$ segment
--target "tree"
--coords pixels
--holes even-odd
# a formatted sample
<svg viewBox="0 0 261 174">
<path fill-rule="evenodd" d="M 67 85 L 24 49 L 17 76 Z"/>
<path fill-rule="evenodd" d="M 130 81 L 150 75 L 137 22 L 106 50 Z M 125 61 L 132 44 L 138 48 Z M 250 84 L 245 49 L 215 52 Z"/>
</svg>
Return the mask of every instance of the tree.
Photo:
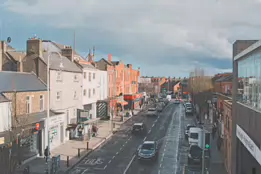
<svg viewBox="0 0 261 174">
<path fill-rule="evenodd" d="M 212 77 L 210 76 L 205 75 L 205 73 L 203 69 L 199 68 L 195 68 L 195 70 L 190 73 L 189 82 L 189 88 L 190 92 L 192 95 L 193 102 L 198 105 L 199 112 L 198 114 L 202 115 L 205 111 L 206 113 L 207 104 L 207 100 L 211 99 L 212 95 L 213 88 Z"/>
</svg>

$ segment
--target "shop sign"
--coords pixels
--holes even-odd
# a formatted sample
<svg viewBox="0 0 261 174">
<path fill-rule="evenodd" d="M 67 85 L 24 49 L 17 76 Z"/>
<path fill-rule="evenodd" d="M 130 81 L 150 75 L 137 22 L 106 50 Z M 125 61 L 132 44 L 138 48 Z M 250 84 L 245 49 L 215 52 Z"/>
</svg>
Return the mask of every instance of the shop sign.
<svg viewBox="0 0 261 174">
<path fill-rule="evenodd" d="M 54 116 L 50 118 L 50 123 L 51 125 L 55 125 L 60 123 L 64 121 L 63 116 L 64 115 L 60 115 L 58 116 Z"/>
<path fill-rule="evenodd" d="M 242 143 L 248 150 L 252 155 L 258 162 L 261 166 L 261 152 L 259 148 L 247 134 L 239 125 L 236 125 L 236 135 L 238 138 Z"/>
</svg>

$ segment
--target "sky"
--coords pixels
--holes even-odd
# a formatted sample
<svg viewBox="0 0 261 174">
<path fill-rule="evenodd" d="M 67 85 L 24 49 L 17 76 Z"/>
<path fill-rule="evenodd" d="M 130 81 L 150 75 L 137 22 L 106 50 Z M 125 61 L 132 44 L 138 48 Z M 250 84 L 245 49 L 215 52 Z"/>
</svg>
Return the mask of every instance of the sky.
<svg viewBox="0 0 261 174">
<path fill-rule="evenodd" d="M 109 53 L 113 55 L 113 60 L 121 60 L 127 63 L 133 64 L 135 68 L 141 67 L 141 75 L 156 76 L 173 76 L 180 77 L 189 76 L 189 72 L 193 71 L 195 67 L 204 69 L 207 74 L 212 75 L 216 73 L 227 72 L 232 71 L 232 45 L 235 40 L 242 39 L 260 39 L 261 23 L 260 17 L 261 9 L 261 0 L 141 0 L 67 0 L 0 0 L 0 35 L 1 39 L 12 38 L 11 45 L 19 50 L 24 50 L 26 46 L 26 40 L 35 35 L 40 38 L 50 40 L 67 45 L 73 45 L 73 34 L 75 30 L 75 49 L 85 57 L 89 49 L 95 46 L 96 50 L 96 60 L 102 58 L 106 58 Z"/>
</svg>

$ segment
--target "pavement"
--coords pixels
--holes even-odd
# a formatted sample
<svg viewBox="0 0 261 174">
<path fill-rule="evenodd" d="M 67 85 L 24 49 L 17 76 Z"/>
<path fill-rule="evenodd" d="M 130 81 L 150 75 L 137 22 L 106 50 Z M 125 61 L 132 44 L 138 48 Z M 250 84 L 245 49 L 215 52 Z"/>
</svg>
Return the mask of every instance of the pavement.
<svg viewBox="0 0 261 174">
<path fill-rule="evenodd" d="M 177 159 L 179 138 L 181 132 L 180 127 L 180 121 L 181 105 L 176 105 L 171 103 L 164 108 L 164 110 L 156 117 L 149 117 L 145 115 L 136 116 L 132 117 L 129 121 L 123 124 L 117 133 L 116 133 L 103 145 L 84 158 L 74 167 L 67 173 L 72 174 L 104 174 L 108 173 L 119 174 L 151 174 L 162 173 L 171 174 L 174 170 L 178 168 L 178 163 Z M 145 140 L 158 140 L 160 148 L 159 159 L 156 163 L 147 165 L 138 161 L 136 154 L 138 146 Z M 131 134 L 132 125 L 137 122 L 144 122 L 147 128 L 147 134 L 143 136 L 135 136 Z"/>
<path fill-rule="evenodd" d="M 66 171 L 70 169 L 70 167 L 74 166 L 75 165 L 84 158 L 91 152 L 110 139 L 113 135 L 111 131 L 111 125 L 110 121 L 100 120 L 98 124 L 99 129 L 98 136 L 96 137 L 92 137 L 90 141 L 89 142 L 89 150 L 87 150 L 87 141 L 83 141 L 71 140 L 67 141 L 63 144 L 56 148 L 51 151 L 51 156 L 61 155 L 60 169 L 58 173 L 66 173 Z M 16 174 L 22 174 L 25 167 L 28 166 L 30 167 L 30 174 L 41 174 L 45 173 L 47 166 L 43 157 L 38 157 L 21 166 L 17 169 Z M 128 120 L 131 120 L 132 117 L 125 117 L 124 121 L 122 122 L 114 122 L 115 124 L 114 131 L 116 130 L 120 131 L 121 129 L 125 127 L 125 123 L 127 124 Z M 145 111 L 146 111 L 146 107 L 142 110 L 140 109 L 134 110 L 134 117 L 138 116 L 137 117 Z M 69 158 L 69 167 L 67 167 L 67 155 Z M 80 149 L 80 157 L 78 157 L 78 149 Z"/>
</svg>

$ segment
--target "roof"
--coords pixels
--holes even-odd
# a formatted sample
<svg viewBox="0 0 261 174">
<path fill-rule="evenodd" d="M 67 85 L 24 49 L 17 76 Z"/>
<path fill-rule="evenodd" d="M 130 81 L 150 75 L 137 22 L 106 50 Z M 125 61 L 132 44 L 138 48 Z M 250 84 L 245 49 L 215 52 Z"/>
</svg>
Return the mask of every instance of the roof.
<svg viewBox="0 0 261 174">
<path fill-rule="evenodd" d="M 63 71 L 76 72 L 80 73 L 82 72 L 81 68 L 77 66 L 74 62 L 70 61 L 68 58 L 63 56 L 61 57 L 57 54 L 53 53 L 51 57 L 50 58 L 50 69 L 55 70 L 60 70 L 62 69 Z M 46 53 L 45 51 L 43 54 L 43 59 L 45 63 L 47 63 L 48 55 L 47 51 Z M 63 68 L 60 67 L 60 65 L 62 62 Z"/>
<path fill-rule="evenodd" d="M 119 65 L 120 61 L 112 61 L 111 63 L 114 65 Z"/>
<path fill-rule="evenodd" d="M 217 80 L 214 81 L 216 82 L 227 82 L 232 81 L 233 77 L 233 75 L 232 74 L 228 74 L 230 75 L 222 76 L 222 77 L 217 79 Z"/>
<path fill-rule="evenodd" d="M 0 92 L 8 92 L 15 91 L 19 92 L 32 91 L 46 91 L 47 89 L 46 85 L 43 82 L 37 78 L 37 76 L 31 73 L 26 73 L 7 71 L 4 71 L 0 72 L 0 81 L 5 83 L 0 83 Z"/>
<path fill-rule="evenodd" d="M 241 52 L 234 57 L 234 60 L 236 60 L 244 56 L 260 47 L 261 47 L 261 40 L 260 40 L 256 42 Z"/>
<path fill-rule="evenodd" d="M 141 126 L 144 124 L 142 123 L 134 123 L 134 125 Z"/>
<path fill-rule="evenodd" d="M 7 51 L 7 54 L 12 57 L 15 61 L 20 62 L 26 55 L 26 53 L 21 51 Z"/>
<path fill-rule="evenodd" d="M 144 144 L 154 144 L 156 142 L 154 141 L 144 141 L 143 145 Z"/>
<path fill-rule="evenodd" d="M 0 94 L 0 103 L 7 102 L 11 101 L 10 100 L 6 98 L 3 94 Z"/>
</svg>

